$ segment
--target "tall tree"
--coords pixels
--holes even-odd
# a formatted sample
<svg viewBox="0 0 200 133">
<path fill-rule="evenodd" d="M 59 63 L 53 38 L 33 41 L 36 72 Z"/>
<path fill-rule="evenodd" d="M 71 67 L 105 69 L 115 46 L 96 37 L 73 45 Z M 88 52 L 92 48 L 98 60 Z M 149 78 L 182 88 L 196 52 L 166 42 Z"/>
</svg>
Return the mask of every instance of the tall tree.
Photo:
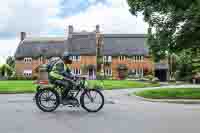
<svg viewBox="0 0 200 133">
<path fill-rule="evenodd" d="M 9 56 L 6 60 L 6 64 L 7 64 L 12 68 L 14 69 L 15 67 L 15 58 L 11 56 Z"/>
<path fill-rule="evenodd" d="M 12 76 L 14 71 L 13 70 L 8 64 L 5 64 L 1 66 L 0 69 L 0 75 L 4 77 L 8 77 Z"/>
<path fill-rule="evenodd" d="M 143 0 L 127 0 L 130 7 L 130 11 L 133 15 L 137 15 L 141 12 L 144 16 L 144 20 L 149 24 L 148 37 L 148 43 L 150 47 L 151 54 L 153 55 L 155 61 L 158 61 L 162 59 L 171 58 L 170 56 L 175 53 L 179 53 L 184 50 L 188 49 L 193 51 L 193 55 L 191 59 L 192 63 L 193 74 L 200 72 L 199 66 L 200 60 L 196 58 L 199 51 L 194 51 L 198 48 L 200 48 L 200 0 Z M 171 68 L 170 69 L 172 76 L 174 75 Z M 170 59 L 169 64 L 170 66 Z"/>
<path fill-rule="evenodd" d="M 200 75 L 200 49 L 198 48 L 192 48 L 192 58 L 193 56 L 192 61 L 192 71 L 193 75 Z"/>
<path fill-rule="evenodd" d="M 165 58 L 170 52 L 170 54 L 176 52 L 185 48 L 198 47 L 200 46 L 200 37 L 199 39 L 200 31 L 200 24 L 199 26 L 200 18 L 200 1 L 198 0 L 143 0 L 128 0 L 128 3 L 130 7 L 130 11 L 133 15 L 137 15 L 141 12 L 144 16 L 144 20 L 148 23 L 150 28 L 149 31 L 148 44 L 150 45 L 150 49 L 152 53 L 154 56 L 155 60 L 159 60 Z"/>
</svg>

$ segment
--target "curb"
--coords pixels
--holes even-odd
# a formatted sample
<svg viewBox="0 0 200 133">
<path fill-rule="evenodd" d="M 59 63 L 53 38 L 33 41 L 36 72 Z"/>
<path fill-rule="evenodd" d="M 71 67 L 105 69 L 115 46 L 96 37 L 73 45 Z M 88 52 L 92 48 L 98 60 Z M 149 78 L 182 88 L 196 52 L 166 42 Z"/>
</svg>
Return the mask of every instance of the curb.
<svg viewBox="0 0 200 133">
<path fill-rule="evenodd" d="M 195 100 L 181 99 L 153 99 L 141 97 L 134 94 L 128 96 L 133 96 L 138 99 L 144 101 L 153 102 L 168 103 L 184 104 L 200 104 L 200 100 Z"/>
</svg>

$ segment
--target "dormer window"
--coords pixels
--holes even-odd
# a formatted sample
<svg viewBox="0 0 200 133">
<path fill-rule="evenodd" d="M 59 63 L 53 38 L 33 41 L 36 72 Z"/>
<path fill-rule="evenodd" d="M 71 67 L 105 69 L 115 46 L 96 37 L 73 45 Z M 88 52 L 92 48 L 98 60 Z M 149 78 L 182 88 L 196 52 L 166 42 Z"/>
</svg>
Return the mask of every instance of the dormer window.
<svg viewBox="0 0 200 133">
<path fill-rule="evenodd" d="M 28 63 L 26 64 L 31 63 L 32 63 L 32 58 L 24 58 L 24 63 Z"/>
<path fill-rule="evenodd" d="M 80 56 L 73 56 L 71 57 L 73 62 L 74 60 L 75 62 L 80 61 Z"/>
<path fill-rule="evenodd" d="M 126 56 L 119 56 L 119 60 L 122 61 L 126 59 Z"/>
<path fill-rule="evenodd" d="M 104 62 L 112 62 L 112 56 L 104 56 L 103 59 Z"/>
<path fill-rule="evenodd" d="M 133 61 L 136 62 L 140 62 L 144 61 L 144 56 L 133 56 Z"/>
</svg>

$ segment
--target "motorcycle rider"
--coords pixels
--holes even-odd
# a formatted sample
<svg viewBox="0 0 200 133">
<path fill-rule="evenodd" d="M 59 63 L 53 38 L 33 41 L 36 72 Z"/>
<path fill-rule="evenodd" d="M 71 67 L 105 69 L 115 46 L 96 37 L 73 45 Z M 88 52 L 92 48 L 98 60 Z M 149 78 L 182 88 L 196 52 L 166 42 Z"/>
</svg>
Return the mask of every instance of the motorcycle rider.
<svg viewBox="0 0 200 133">
<path fill-rule="evenodd" d="M 49 79 L 52 84 L 56 84 L 61 85 L 64 89 L 64 94 L 67 94 L 65 95 L 63 95 L 62 100 L 63 98 L 63 102 L 68 102 L 71 100 L 66 96 L 68 94 L 69 90 L 73 88 L 73 87 L 76 83 L 74 82 L 75 76 L 71 73 L 70 66 L 68 65 L 72 64 L 72 61 L 68 52 L 64 52 L 64 53 L 61 59 L 57 60 L 56 61 L 52 67 L 51 71 L 49 73 Z"/>
</svg>

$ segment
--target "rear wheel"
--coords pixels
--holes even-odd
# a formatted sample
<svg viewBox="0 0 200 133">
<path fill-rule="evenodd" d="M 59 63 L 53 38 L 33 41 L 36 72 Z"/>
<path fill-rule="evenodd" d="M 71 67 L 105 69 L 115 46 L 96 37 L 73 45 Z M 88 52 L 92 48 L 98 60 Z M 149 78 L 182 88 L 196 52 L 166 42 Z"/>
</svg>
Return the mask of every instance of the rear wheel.
<svg viewBox="0 0 200 133">
<path fill-rule="evenodd" d="M 104 97 L 102 93 L 98 90 L 94 89 L 90 90 L 87 90 L 83 92 L 80 98 L 80 101 L 81 105 L 86 111 L 91 112 L 97 112 L 103 108 L 104 104 Z"/>
<path fill-rule="evenodd" d="M 51 112 L 55 110 L 56 110 L 60 103 L 59 96 L 58 92 L 53 89 L 46 88 L 48 89 L 42 89 L 37 92 L 35 96 L 36 104 L 38 108 L 45 112 Z"/>
</svg>

